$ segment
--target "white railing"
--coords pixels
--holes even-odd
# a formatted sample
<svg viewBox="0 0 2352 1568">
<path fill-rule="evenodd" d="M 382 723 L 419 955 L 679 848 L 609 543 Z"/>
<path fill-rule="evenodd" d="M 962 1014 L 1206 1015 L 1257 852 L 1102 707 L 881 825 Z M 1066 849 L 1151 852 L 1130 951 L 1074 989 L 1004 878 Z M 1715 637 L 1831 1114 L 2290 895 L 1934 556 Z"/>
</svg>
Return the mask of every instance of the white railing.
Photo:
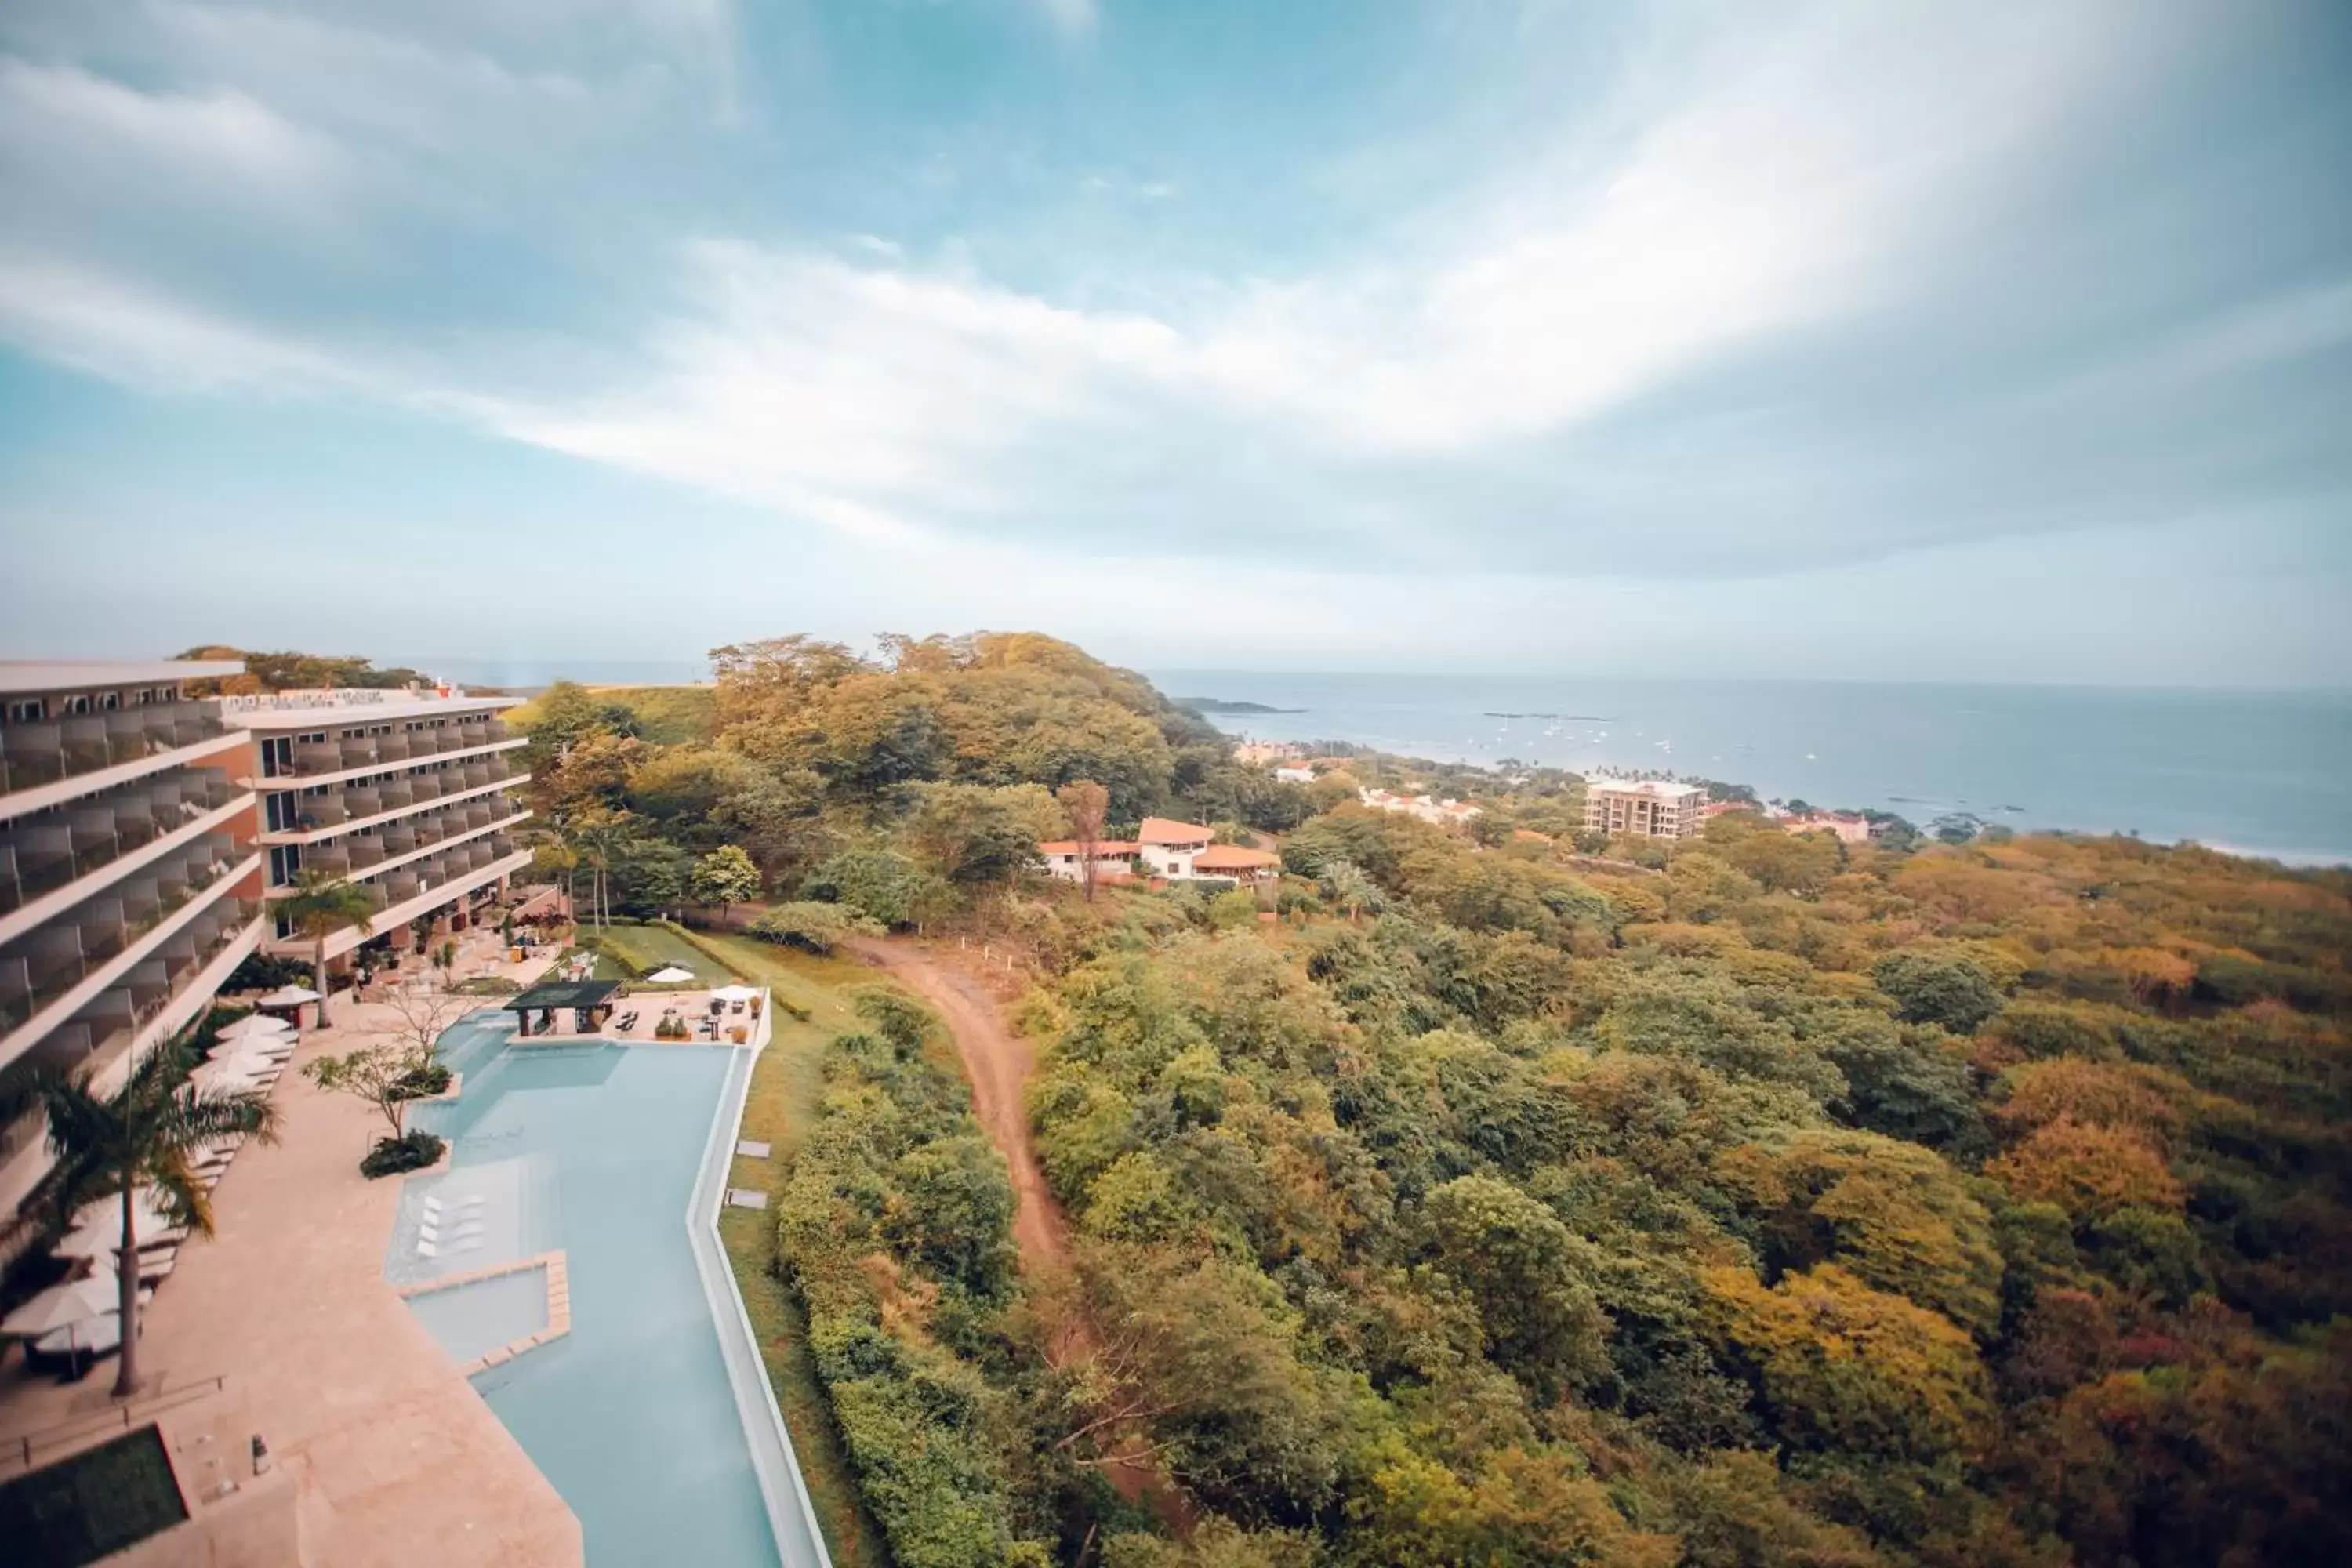
<svg viewBox="0 0 2352 1568">
<path fill-rule="evenodd" d="M 408 687 L 394 689 L 291 689 L 270 693 L 234 695 L 220 699 L 224 714 L 307 710 L 316 709 L 383 705 L 387 703 L 463 699 L 467 695 L 461 687 L 448 685 L 435 687 Z"/>
</svg>

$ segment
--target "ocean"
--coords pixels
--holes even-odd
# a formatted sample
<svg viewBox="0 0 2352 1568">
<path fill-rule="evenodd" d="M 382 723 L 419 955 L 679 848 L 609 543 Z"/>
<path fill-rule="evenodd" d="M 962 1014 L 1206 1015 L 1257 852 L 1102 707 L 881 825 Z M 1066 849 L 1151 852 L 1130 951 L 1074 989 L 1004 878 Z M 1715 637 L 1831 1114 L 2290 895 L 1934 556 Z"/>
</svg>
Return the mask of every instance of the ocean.
<svg viewBox="0 0 2352 1568">
<path fill-rule="evenodd" d="M 1234 735 L 1284 741 L 1339 740 L 1410 756 L 1491 766 L 1507 759 L 1558 767 L 1654 770 L 1748 784 L 1766 798 L 1800 798 L 1816 806 L 1889 810 L 1920 825 L 1958 811 L 2016 827 L 2132 833 L 2304 864 L 2352 863 L 2352 693 L 1782 681 L 1642 680 L 1512 676 L 1337 675 L 1161 669 L 1147 673 L 1169 696 L 1256 702 L 1295 712 L 1208 715 Z"/>
</svg>

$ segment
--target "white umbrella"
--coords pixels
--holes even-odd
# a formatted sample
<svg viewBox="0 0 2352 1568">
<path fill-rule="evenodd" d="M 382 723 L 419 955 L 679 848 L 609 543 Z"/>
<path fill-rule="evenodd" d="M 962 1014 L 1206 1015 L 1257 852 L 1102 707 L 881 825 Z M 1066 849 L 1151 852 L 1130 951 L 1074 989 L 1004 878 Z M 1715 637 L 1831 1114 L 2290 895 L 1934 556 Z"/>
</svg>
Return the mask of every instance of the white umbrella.
<svg viewBox="0 0 2352 1568">
<path fill-rule="evenodd" d="M 35 1339 L 61 1328 L 68 1330 L 69 1347 L 73 1342 L 73 1332 L 80 1325 L 120 1308 L 120 1281 L 112 1271 L 101 1271 L 50 1288 L 34 1296 L 0 1322 L 0 1332 Z"/>
<path fill-rule="evenodd" d="M 133 1201 L 134 1221 L 137 1233 L 142 1239 L 160 1230 L 179 1228 L 179 1221 L 158 1210 L 156 1195 L 151 1186 L 136 1188 Z M 106 1222 L 110 1217 L 117 1228 L 117 1240 L 119 1244 L 121 1205 L 120 1194 L 91 1201 L 75 1213 L 76 1226 Z"/>
<path fill-rule="evenodd" d="M 237 1055 L 212 1058 L 198 1066 L 191 1075 L 191 1082 L 200 1089 L 236 1090 L 254 1087 L 258 1078 L 269 1064 L 257 1058 Z"/>
<path fill-rule="evenodd" d="M 59 1258 L 87 1258 L 105 1260 L 110 1266 L 119 1250 L 121 1239 L 120 1210 L 117 1205 L 105 1215 L 94 1217 L 79 1225 L 51 1248 L 52 1256 Z"/>
<path fill-rule="evenodd" d="M 294 1007 L 320 1000 L 320 993 L 305 987 L 289 984 L 268 994 L 259 999 L 257 1005 L 268 1007 Z"/>
<path fill-rule="evenodd" d="M 761 994 L 755 989 L 738 984 L 731 984 L 714 990 L 711 994 L 714 999 L 728 1002 L 749 1001 Z"/>
<path fill-rule="evenodd" d="M 292 1027 L 282 1020 L 259 1014 L 251 1014 L 240 1018 L 218 1031 L 216 1037 L 223 1040 L 241 1040 L 257 1037 L 281 1038 L 292 1033 Z"/>
<path fill-rule="evenodd" d="M 692 980 L 694 976 L 692 972 L 676 965 L 669 965 L 646 976 L 647 982 L 656 984 L 677 984 Z"/>
</svg>

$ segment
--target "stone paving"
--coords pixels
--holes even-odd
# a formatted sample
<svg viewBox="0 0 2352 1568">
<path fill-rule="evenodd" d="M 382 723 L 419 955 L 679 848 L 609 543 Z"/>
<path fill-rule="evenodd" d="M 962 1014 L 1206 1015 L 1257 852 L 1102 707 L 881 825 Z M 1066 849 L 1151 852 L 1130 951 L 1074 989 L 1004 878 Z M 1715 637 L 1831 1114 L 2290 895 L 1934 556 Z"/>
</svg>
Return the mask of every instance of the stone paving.
<svg viewBox="0 0 2352 1568">
<path fill-rule="evenodd" d="M 295 1474 L 310 1561 L 341 1568 L 403 1568 L 411 1564 L 575 1565 L 583 1561 L 582 1530 L 570 1510 L 383 1275 L 402 1182 L 361 1178 L 356 1163 L 383 1126 L 373 1109 L 349 1096 L 329 1096 L 292 1071 L 273 1090 L 283 1123 L 278 1146 L 247 1143 L 215 1192 L 216 1235 L 192 1239 L 144 1318 L 142 1381 L 170 1388 L 220 1375 L 279 1466 Z M 0 1370 L 0 1433 L 28 1431 L 107 1411 L 107 1365 L 73 1386 L 26 1376 L 12 1357 Z M 294 1065 L 352 1048 L 394 1023 L 387 1007 L 343 1001 L 331 1031 L 305 1033 Z M 499 965 L 520 980 L 535 966 Z"/>
</svg>

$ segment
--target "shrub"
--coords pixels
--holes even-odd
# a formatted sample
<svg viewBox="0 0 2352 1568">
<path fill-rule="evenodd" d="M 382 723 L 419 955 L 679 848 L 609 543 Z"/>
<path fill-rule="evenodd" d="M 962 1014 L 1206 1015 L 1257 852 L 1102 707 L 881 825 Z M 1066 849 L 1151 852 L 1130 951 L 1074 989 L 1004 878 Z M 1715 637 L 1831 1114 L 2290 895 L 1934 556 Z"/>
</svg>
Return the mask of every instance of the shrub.
<svg viewBox="0 0 2352 1568">
<path fill-rule="evenodd" d="M 397 1138 L 388 1137 L 379 1140 L 361 1163 L 361 1173 L 370 1180 L 425 1168 L 437 1162 L 446 1147 L 445 1142 L 433 1133 L 413 1130 Z"/>
<path fill-rule="evenodd" d="M 750 933 L 759 939 L 821 954 L 829 953 L 839 942 L 852 934 L 882 934 L 882 925 L 845 905 L 811 901 L 796 901 L 777 905 L 760 915 L 748 928 Z"/>
<path fill-rule="evenodd" d="M 448 1068 L 438 1063 L 429 1063 L 415 1068 L 402 1075 L 396 1087 L 398 1099 L 408 1100 L 432 1097 L 446 1091 L 452 1080 L 452 1074 Z"/>
<path fill-rule="evenodd" d="M 502 976 L 478 976 L 457 983 L 449 988 L 454 994 L 484 996 L 502 996 L 519 994 L 522 988 L 519 983 Z"/>
</svg>

